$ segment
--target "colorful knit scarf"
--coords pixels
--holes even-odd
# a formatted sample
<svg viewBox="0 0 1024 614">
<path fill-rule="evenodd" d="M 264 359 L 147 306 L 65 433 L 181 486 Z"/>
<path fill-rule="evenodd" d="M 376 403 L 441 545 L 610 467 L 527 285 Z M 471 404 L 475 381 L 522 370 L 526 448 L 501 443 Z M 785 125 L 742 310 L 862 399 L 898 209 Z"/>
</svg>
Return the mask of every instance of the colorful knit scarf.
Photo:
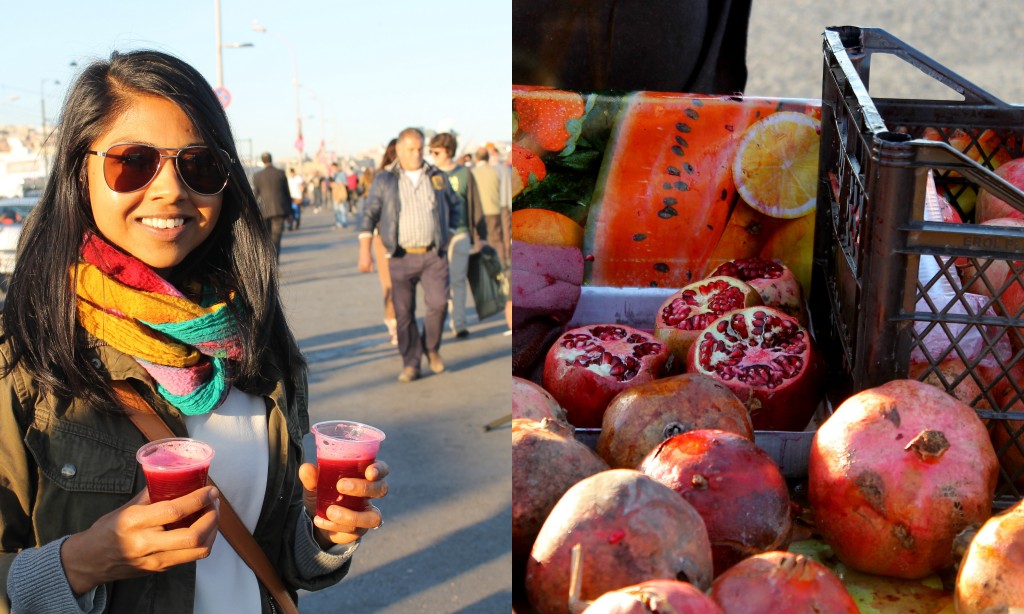
<svg viewBox="0 0 1024 614">
<path fill-rule="evenodd" d="M 228 360 L 239 358 L 240 346 L 233 318 L 226 302 L 196 304 L 139 260 L 115 248 L 94 234 L 87 234 L 83 242 L 80 262 L 71 268 L 72 282 L 77 279 L 76 290 L 79 322 L 94 336 L 119 350 L 136 358 L 156 382 L 159 393 L 184 414 L 197 416 L 217 408 L 229 392 Z"/>
</svg>

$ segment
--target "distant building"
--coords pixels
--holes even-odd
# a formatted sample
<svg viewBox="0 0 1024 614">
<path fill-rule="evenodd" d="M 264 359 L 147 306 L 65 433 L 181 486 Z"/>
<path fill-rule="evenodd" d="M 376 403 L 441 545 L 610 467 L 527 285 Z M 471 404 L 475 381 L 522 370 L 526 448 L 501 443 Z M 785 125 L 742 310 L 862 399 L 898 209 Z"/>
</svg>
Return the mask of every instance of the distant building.
<svg viewBox="0 0 1024 614">
<path fill-rule="evenodd" d="M 0 197 L 20 197 L 25 195 L 26 182 L 30 196 L 37 190 L 41 191 L 42 182 L 46 174 L 45 162 L 38 145 L 41 141 L 36 133 L 21 127 L 2 127 L 0 131 Z"/>
</svg>

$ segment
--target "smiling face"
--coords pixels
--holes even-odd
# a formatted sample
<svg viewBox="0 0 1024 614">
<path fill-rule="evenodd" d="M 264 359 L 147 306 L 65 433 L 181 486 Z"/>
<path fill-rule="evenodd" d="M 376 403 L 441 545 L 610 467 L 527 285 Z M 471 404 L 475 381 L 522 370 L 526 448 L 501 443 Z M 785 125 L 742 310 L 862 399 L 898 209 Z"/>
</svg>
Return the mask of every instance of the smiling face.
<svg viewBox="0 0 1024 614">
<path fill-rule="evenodd" d="M 175 160 L 163 159 L 157 175 L 148 186 L 135 192 L 119 193 L 110 189 L 104 178 L 104 157 L 90 154 L 87 158 L 87 171 L 91 210 L 98 230 L 106 240 L 139 259 L 164 277 L 212 233 L 221 211 L 223 194 L 204 196 L 191 191 L 183 184 L 175 169 Z M 133 95 L 126 111 L 114 121 L 109 130 L 92 143 L 90 149 L 101 152 L 118 143 L 140 143 L 173 150 L 193 145 L 204 145 L 203 140 L 180 108 L 168 99 L 149 95 Z"/>
</svg>

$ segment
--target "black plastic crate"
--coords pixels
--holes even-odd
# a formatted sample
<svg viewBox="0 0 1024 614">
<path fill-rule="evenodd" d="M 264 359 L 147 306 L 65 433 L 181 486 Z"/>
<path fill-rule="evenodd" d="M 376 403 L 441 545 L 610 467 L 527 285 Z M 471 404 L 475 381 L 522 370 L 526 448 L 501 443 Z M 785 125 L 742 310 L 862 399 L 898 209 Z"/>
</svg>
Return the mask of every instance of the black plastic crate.
<svg viewBox="0 0 1024 614">
<path fill-rule="evenodd" d="M 1024 212 L 1024 194 L 992 173 L 993 160 L 1024 157 L 1024 107 L 1005 103 L 882 30 L 845 26 L 827 28 L 824 34 L 822 130 L 811 308 L 814 330 L 830 368 L 828 401 L 833 408 L 852 393 L 910 375 L 913 355 L 917 379 L 933 379 L 952 393 L 959 392 L 989 422 L 1003 467 L 995 504 L 1001 508 L 1021 498 L 1024 484 L 1024 414 L 1009 410 L 1024 410 L 1024 313 L 1018 309 L 1011 314 L 1001 298 L 1006 288 L 1024 280 L 1024 229 L 926 221 L 924 213 L 928 172 L 932 169 L 938 189 L 956 208 L 964 210 L 982 187 Z M 964 96 L 964 101 L 871 98 L 868 89 L 871 59 L 875 53 L 892 54 Z M 995 297 L 979 303 L 970 301 L 966 289 L 989 267 L 1000 263 L 1011 266 L 1009 278 L 999 287 L 987 287 Z M 968 369 L 943 373 L 943 364 L 959 358 Z M 971 264 L 979 273 L 962 282 L 959 268 Z M 953 292 L 936 301 L 935 290 L 943 280 Z M 919 266 L 929 272 L 919 281 Z"/>
</svg>

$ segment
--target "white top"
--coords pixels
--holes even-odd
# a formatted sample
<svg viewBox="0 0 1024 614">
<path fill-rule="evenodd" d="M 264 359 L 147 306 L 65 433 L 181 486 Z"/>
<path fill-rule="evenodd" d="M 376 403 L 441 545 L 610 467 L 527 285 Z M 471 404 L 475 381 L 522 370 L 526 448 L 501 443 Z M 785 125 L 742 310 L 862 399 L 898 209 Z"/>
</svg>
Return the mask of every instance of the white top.
<svg viewBox="0 0 1024 614">
<path fill-rule="evenodd" d="M 228 396 L 220 407 L 206 414 L 184 417 L 190 437 L 210 443 L 215 450 L 209 474 L 250 532 L 254 530 L 262 507 L 268 479 L 269 452 L 266 405 L 262 398 L 231 388 Z M 194 609 L 195 614 L 233 612 L 260 612 L 261 606 L 257 577 L 222 535 L 218 534 L 209 557 L 197 561 Z"/>
<path fill-rule="evenodd" d="M 423 167 L 413 170 L 403 170 L 404 174 L 408 177 L 414 187 L 418 185 L 419 181 L 423 174 Z"/>
<path fill-rule="evenodd" d="M 301 199 L 303 196 L 304 180 L 300 175 L 296 174 L 289 177 L 288 182 L 290 195 L 292 199 Z"/>
</svg>

